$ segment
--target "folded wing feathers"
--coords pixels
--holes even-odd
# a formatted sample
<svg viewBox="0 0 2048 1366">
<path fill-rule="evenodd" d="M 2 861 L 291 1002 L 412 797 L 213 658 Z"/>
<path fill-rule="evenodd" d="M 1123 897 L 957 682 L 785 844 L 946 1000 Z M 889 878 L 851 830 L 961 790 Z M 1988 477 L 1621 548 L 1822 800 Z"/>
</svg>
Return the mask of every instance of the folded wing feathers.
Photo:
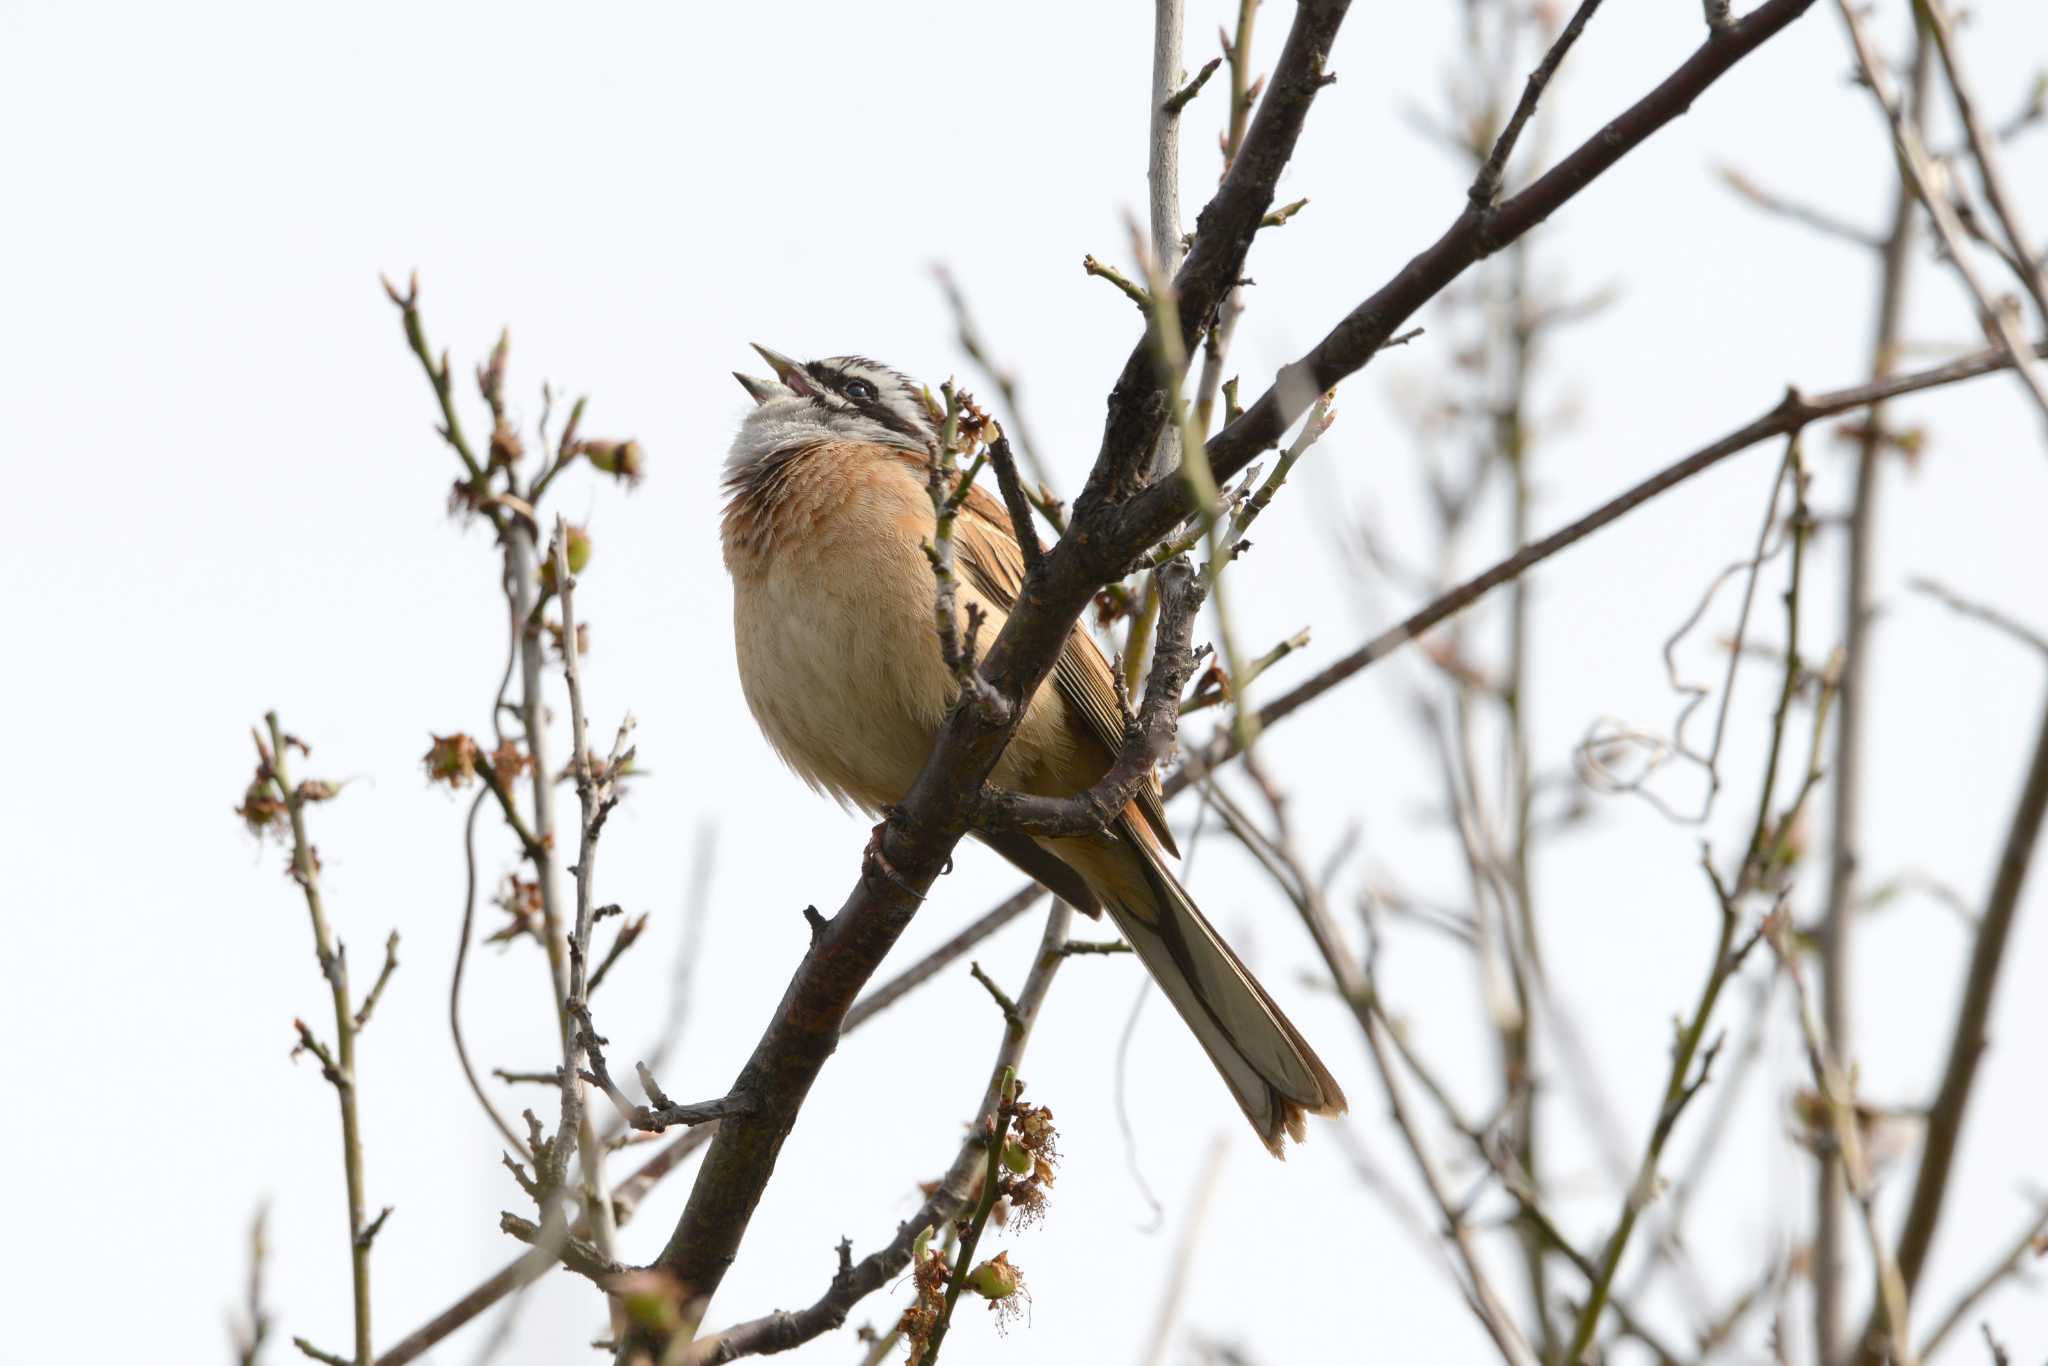
<svg viewBox="0 0 2048 1366">
<path fill-rule="evenodd" d="M 1058 861 L 1072 867 L 1095 893 L 1202 1045 L 1270 1152 L 1283 1157 L 1282 1135 L 1303 1141 L 1306 1113 L 1342 1114 L 1348 1105 L 1339 1085 L 1300 1034 L 1211 926 L 1161 861 L 1153 840 L 1177 855 L 1157 783 L 1143 786 L 1110 837 L 1087 841 L 1059 841 Z M 965 500 L 954 534 L 959 566 L 972 586 L 993 604 L 1008 610 L 1021 592 L 1025 566 L 1004 509 L 979 488 Z M 1111 665 L 1086 630 L 1076 625 L 1053 671 L 1054 684 L 1108 754 L 1118 753 L 1124 739 Z M 1035 863 L 1022 848 L 1003 851 L 1031 872 Z M 923 459 L 906 452 L 897 457 L 923 471 Z"/>
</svg>

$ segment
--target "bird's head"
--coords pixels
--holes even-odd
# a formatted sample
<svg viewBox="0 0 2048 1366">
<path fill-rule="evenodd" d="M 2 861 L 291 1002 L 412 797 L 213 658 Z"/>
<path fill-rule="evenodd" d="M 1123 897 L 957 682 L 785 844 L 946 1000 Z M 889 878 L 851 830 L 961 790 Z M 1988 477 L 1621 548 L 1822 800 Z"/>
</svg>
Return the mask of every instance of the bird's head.
<svg viewBox="0 0 2048 1366">
<path fill-rule="evenodd" d="M 754 348 L 774 371 L 774 379 L 734 374 L 756 405 L 743 421 L 727 461 L 728 471 L 736 471 L 781 452 L 825 441 L 856 441 L 924 452 L 936 443 L 943 417 L 926 387 L 900 372 L 862 356 L 839 356 L 799 363 L 758 344 Z"/>
</svg>

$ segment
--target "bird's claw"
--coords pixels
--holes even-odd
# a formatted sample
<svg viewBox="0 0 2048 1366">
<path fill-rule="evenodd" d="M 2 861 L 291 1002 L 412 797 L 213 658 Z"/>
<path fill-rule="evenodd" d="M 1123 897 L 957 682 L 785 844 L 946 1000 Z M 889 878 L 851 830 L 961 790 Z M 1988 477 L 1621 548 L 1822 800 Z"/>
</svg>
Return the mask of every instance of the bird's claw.
<svg viewBox="0 0 2048 1366">
<path fill-rule="evenodd" d="M 899 889 L 917 901 L 922 902 L 925 898 L 908 880 L 904 878 L 888 859 L 883 850 L 883 838 L 889 822 L 885 819 L 872 828 L 870 838 L 864 850 L 864 863 L 878 871 Z"/>
</svg>

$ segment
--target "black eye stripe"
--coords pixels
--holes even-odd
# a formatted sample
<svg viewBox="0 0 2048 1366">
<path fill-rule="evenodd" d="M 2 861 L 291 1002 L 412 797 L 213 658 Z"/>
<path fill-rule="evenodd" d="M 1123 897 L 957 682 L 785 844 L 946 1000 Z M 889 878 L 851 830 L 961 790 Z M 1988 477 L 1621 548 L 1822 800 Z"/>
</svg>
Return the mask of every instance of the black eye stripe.
<svg viewBox="0 0 2048 1366">
<path fill-rule="evenodd" d="M 921 390 L 914 383 L 887 368 L 861 357 L 847 357 L 839 364 L 813 360 L 802 367 L 818 384 L 882 427 L 919 442 L 927 441 L 931 434 L 926 425 L 892 407 L 881 395 L 885 387 L 895 389 L 915 401 L 914 406 L 922 414 Z M 847 363 L 874 367 L 896 383 L 892 384 L 847 369 Z M 864 385 L 872 392 L 865 397 L 849 393 L 849 387 L 856 384 Z"/>
</svg>

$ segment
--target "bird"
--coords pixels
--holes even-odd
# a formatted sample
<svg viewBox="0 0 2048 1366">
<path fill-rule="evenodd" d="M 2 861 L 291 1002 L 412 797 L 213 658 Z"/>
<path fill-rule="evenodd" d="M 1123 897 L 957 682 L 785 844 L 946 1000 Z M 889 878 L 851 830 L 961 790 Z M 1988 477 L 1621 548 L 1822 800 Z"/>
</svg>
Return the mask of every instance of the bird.
<svg viewBox="0 0 2048 1366">
<path fill-rule="evenodd" d="M 893 368 L 854 354 L 802 362 L 756 344 L 774 377 L 734 374 L 752 400 L 723 465 L 722 549 L 733 588 L 736 655 L 744 699 L 772 749 L 812 789 L 876 817 L 904 798 L 923 766 L 954 701 L 958 683 L 940 645 L 929 544 L 937 522 L 928 482 L 944 416 L 924 386 Z M 1177 853 L 1155 776 L 1100 835 L 1058 838 L 976 830 L 977 838 L 1082 913 L 1109 917 L 1199 1042 L 1267 1149 L 1284 1158 L 1283 1137 L 1306 1139 L 1305 1116 L 1342 1114 L 1347 1102 L 1334 1077 L 1264 988 L 1211 926 L 1165 862 Z M 1031 697 L 990 781 L 1047 798 L 1074 796 L 1104 776 L 1122 743 L 1123 709 L 1111 665 L 1084 626 L 1076 623 L 1050 676 Z M 972 486 L 954 521 L 958 613 L 979 612 L 992 639 L 1022 589 L 1025 562 L 1004 506 Z"/>
</svg>

